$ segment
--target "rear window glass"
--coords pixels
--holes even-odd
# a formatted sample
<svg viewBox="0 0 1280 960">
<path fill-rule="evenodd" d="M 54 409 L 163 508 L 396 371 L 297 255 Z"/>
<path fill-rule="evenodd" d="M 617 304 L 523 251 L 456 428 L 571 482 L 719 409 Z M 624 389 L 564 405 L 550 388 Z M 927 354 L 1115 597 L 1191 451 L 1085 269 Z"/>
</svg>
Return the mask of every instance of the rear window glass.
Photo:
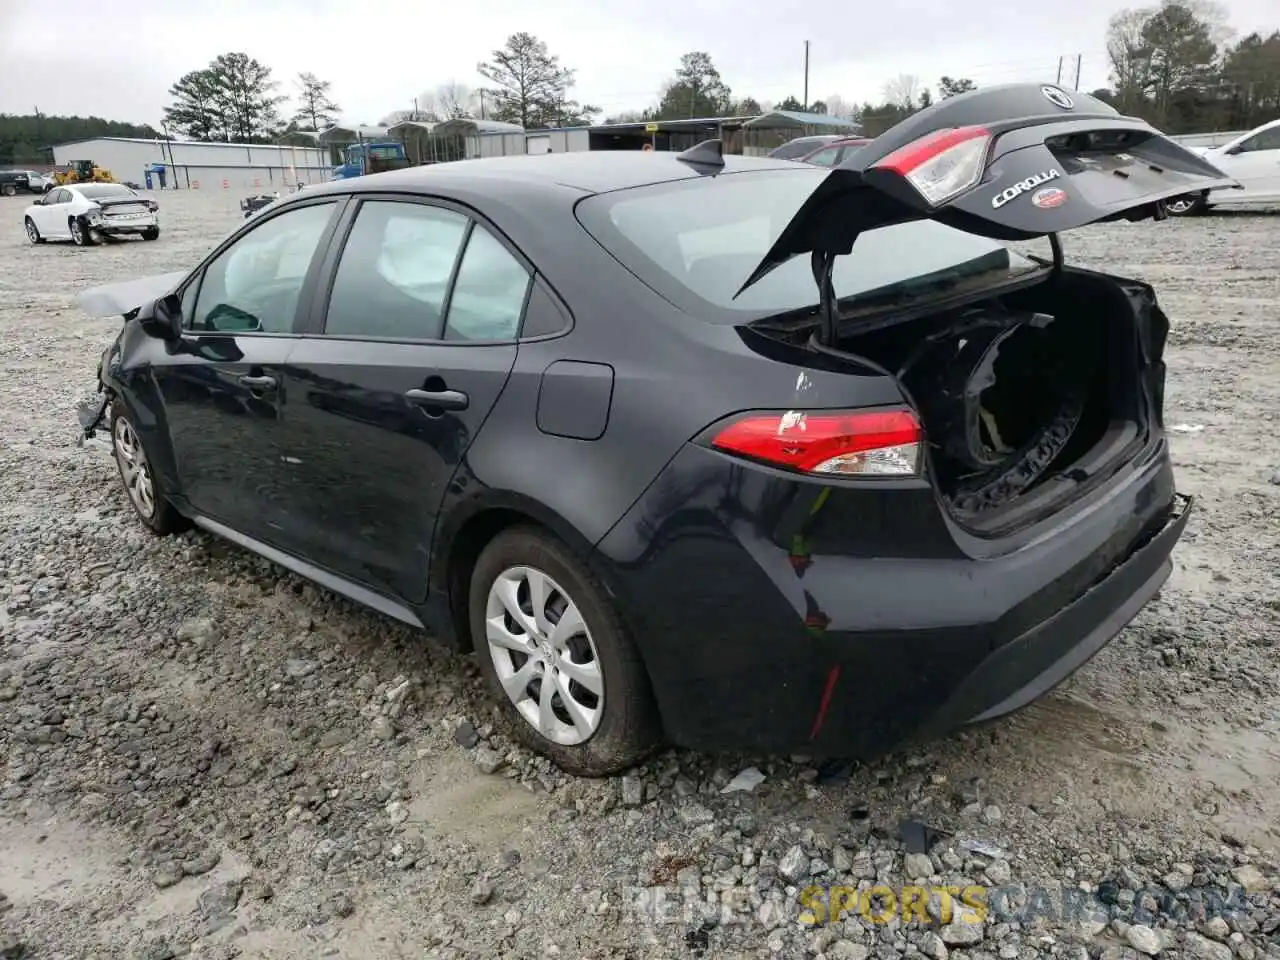
<svg viewBox="0 0 1280 960">
<path fill-rule="evenodd" d="M 79 191 L 85 198 L 94 200 L 121 197 L 131 197 L 136 196 L 134 191 L 122 185 L 114 184 L 88 184 L 79 187 Z"/>
<path fill-rule="evenodd" d="M 805 308 L 817 304 L 817 291 L 808 256 L 792 258 L 734 300 L 734 296 L 803 203 L 828 173 L 802 164 L 794 170 L 775 170 L 697 178 L 596 195 L 581 202 L 577 207 L 582 224 L 627 267 L 658 292 L 686 311 L 708 316 L 708 305 L 729 322 Z M 837 259 L 833 279 L 838 298 L 844 299 L 902 285 L 905 298 L 947 282 L 991 273 L 993 282 L 1008 274 L 1034 269 L 1039 265 L 997 242 L 930 221 L 916 221 L 868 231 L 859 238 L 851 254 Z"/>
</svg>

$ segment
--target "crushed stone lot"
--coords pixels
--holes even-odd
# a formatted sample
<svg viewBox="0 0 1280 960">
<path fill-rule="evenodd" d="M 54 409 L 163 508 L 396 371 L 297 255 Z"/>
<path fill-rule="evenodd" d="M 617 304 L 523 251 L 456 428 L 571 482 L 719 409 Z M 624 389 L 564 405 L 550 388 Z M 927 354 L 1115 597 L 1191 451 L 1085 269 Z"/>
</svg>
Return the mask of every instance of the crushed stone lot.
<svg viewBox="0 0 1280 960">
<path fill-rule="evenodd" d="M 157 540 L 134 519 L 103 436 L 78 446 L 74 408 L 92 393 L 95 365 L 119 321 L 84 317 L 74 299 L 85 286 L 190 267 L 241 217 L 227 193 L 161 194 L 162 238 L 89 248 L 25 243 L 18 199 L 0 201 L 0 402 L 0 568 L 0 957 L 57 958 L 546 958 L 800 957 L 956 960 L 1132 960 L 1155 955 L 1192 960 L 1280 960 L 1280 221 L 1280 215 L 1250 213 L 1089 228 L 1064 238 L 1069 260 L 1154 282 L 1172 322 L 1166 414 L 1181 489 L 1198 499 L 1169 584 L 1127 629 L 1071 681 L 1017 716 L 852 769 L 788 758 L 663 753 L 625 777 L 586 782 L 568 777 L 499 736 L 474 663 L 202 532 Z M 923 914 L 887 897 L 915 880 L 927 887 L 988 887 L 985 923 L 947 915 L 936 892 Z M 881 888 L 862 915 L 856 890 L 830 896 L 854 907 L 839 921 L 806 925 L 800 894 L 810 886 Z M 907 851 L 898 833 L 904 817 L 945 833 L 927 855 Z M 730 778 L 753 766 L 766 776 L 752 791 L 722 792 Z"/>
</svg>

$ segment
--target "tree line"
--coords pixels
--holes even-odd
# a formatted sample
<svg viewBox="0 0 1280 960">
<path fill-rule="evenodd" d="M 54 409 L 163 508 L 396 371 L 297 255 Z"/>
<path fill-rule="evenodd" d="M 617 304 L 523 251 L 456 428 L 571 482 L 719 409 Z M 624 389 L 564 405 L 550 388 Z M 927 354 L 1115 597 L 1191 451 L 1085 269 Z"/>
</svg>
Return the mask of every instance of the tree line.
<svg viewBox="0 0 1280 960">
<path fill-rule="evenodd" d="M 1233 43 L 1225 8 L 1214 0 L 1166 0 L 1158 6 L 1123 9 L 1111 18 L 1107 35 L 1112 87 L 1094 92 L 1124 113 L 1141 116 L 1161 129 L 1174 133 L 1251 128 L 1280 116 L 1280 30 L 1251 33 Z"/>
<path fill-rule="evenodd" d="M 1163 0 L 1155 6 L 1122 9 L 1111 18 L 1106 38 L 1110 85 L 1091 92 L 1126 114 L 1138 116 L 1171 133 L 1250 128 L 1280 116 L 1280 30 L 1234 38 L 1218 0 Z M 291 131 L 320 131 L 335 124 L 341 109 L 331 96 L 331 84 L 307 71 L 292 79 L 290 93 L 282 93 L 269 67 L 245 53 L 220 54 L 205 67 L 183 75 L 172 86 L 161 132 L 150 126 L 109 121 L 98 118 L 0 115 L 0 165 L 49 161 L 48 144 L 102 136 L 176 136 L 220 142 L 269 142 Z M 576 74 L 535 35 L 518 31 L 475 68 L 486 84 L 475 88 L 451 81 L 421 93 L 406 108 L 389 112 L 380 123 L 474 118 L 508 121 L 530 129 L 591 124 L 603 111 L 572 96 Z M 605 122 L 650 121 L 756 115 L 768 110 L 804 111 L 859 121 L 872 137 L 935 101 L 976 88 L 972 78 L 941 76 L 935 86 L 904 73 L 885 83 L 879 101 L 858 104 L 835 94 L 807 103 L 792 95 L 774 103 L 734 93 L 705 50 L 681 55 L 677 68 L 649 107 L 605 116 Z"/>
<path fill-rule="evenodd" d="M 156 138 L 160 135 L 152 126 L 112 121 L 97 117 L 58 117 L 38 113 L 29 115 L 0 114 L 0 167 L 52 164 L 49 144 L 104 137 Z"/>
</svg>

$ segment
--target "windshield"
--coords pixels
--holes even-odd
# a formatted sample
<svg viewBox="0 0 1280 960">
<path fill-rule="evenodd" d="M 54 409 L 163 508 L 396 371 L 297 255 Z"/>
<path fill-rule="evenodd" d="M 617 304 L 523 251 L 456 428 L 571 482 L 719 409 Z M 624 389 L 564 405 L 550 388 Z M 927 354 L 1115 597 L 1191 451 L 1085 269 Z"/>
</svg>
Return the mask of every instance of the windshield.
<svg viewBox="0 0 1280 960">
<path fill-rule="evenodd" d="M 93 200 L 122 197 L 133 197 L 137 195 L 131 189 L 119 184 L 90 184 L 79 187 L 79 191 L 83 197 Z"/>
<path fill-rule="evenodd" d="M 734 299 L 736 293 L 771 247 L 803 202 L 826 176 L 826 171 L 803 164 L 794 169 L 722 175 L 647 186 L 589 197 L 577 206 L 580 221 L 605 247 L 642 280 L 687 312 L 708 316 L 710 306 L 728 323 L 816 306 L 817 290 L 808 256 L 787 261 Z M 1040 265 L 998 243 L 926 219 L 884 227 L 862 233 L 850 255 L 838 258 L 832 275 L 837 296 L 841 300 L 891 287 L 901 288 L 904 299 L 937 295 L 956 283 L 986 274 L 995 282 L 1012 274 L 1038 269 Z"/>
</svg>

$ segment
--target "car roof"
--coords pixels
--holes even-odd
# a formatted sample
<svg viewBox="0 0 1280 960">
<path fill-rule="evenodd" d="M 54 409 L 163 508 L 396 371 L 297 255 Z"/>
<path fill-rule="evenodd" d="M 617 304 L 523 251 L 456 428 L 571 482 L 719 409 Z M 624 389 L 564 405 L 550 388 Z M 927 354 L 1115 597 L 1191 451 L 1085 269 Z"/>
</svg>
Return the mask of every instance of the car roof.
<svg viewBox="0 0 1280 960">
<path fill-rule="evenodd" d="M 676 152 L 590 151 L 485 158 L 419 166 L 326 183 L 309 188 L 300 195 L 309 196 L 325 193 L 352 193 L 384 191 L 419 192 L 488 190 L 497 193 L 520 190 L 550 193 L 594 194 L 707 175 L 707 170 L 679 160 Z M 794 162 L 769 158 L 726 155 L 720 173 L 794 169 Z"/>
</svg>

